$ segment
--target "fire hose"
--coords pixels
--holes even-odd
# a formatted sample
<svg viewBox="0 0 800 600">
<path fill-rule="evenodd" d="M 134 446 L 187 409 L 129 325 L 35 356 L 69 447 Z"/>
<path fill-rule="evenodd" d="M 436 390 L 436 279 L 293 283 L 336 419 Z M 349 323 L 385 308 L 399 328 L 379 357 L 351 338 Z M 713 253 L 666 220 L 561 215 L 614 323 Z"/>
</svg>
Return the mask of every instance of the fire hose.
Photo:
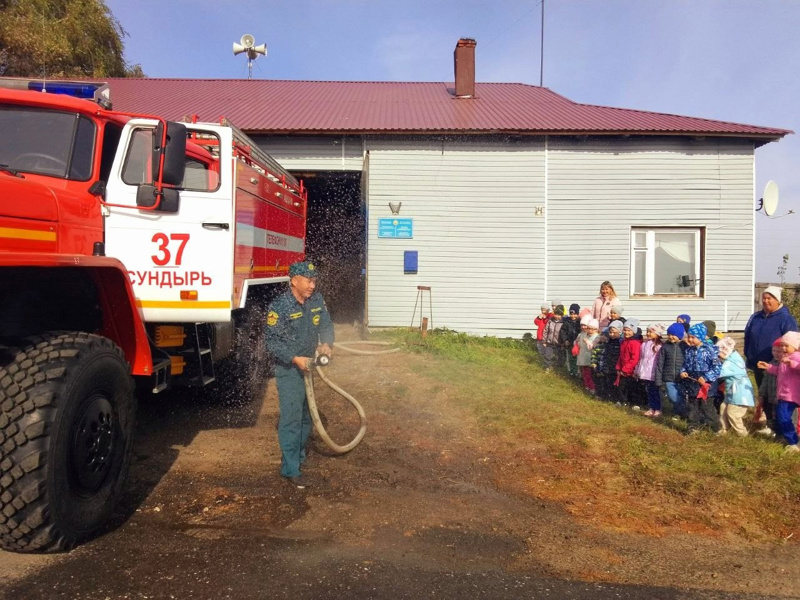
<svg viewBox="0 0 800 600">
<path fill-rule="evenodd" d="M 325 429 L 319 415 L 314 391 L 313 372 L 309 370 L 304 377 L 304 381 L 309 409 L 315 429 L 328 447 L 336 454 L 344 454 L 355 448 L 361 441 L 366 433 L 366 415 L 363 408 L 355 398 L 330 380 L 324 373 L 322 368 L 330 363 L 330 356 L 318 354 L 314 360 L 316 371 L 319 376 L 326 385 L 349 401 L 358 413 L 360 421 L 360 428 L 353 440 L 344 445 L 340 445 L 333 441 Z M 352 345 L 391 345 L 387 342 L 363 341 L 354 341 L 350 342 L 335 343 L 334 347 L 359 355 L 379 355 L 399 352 L 400 348 L 392 348 L 387 350 L 373 351 L 361 350 L 348 347 Z"/>
</svg>

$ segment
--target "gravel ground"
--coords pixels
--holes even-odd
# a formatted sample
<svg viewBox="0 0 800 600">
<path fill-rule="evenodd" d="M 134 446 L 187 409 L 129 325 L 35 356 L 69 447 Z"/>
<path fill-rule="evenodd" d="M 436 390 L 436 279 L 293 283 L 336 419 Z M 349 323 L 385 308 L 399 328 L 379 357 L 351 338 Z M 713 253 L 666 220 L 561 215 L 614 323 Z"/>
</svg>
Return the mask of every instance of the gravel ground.
<svg viewBox="0 0 800 600">
<path fill-rule="evenodd" d="M 39 598 L 418 598 L 736 598 L 797 597 L 798 552 L 795 545 L 755 545 L 733 536 L 682 535 L 654 537 L 579 522 L 564 506 L 538 498 L 529 478 L 522 479 L 512 459 L 520 449 L 482 433 L 440 382 L 434 384 L 419 375 L 419 365 L 430 357 L 400 354 L 377 357 L 351 357 L 339 352 L 327 374 L 363 402 L 369 421 L 367 436 L 359 447 L 348 455 L 334 458 L 314 440 L 306 471 L 318 484 L 306 490 L 296 490 L 278 477 L 277 396 L 272 380 L 252 402 L 229 402 L 223 389 L 156 397 L 141 401 L 134 461 L 126 497 L 109 532 L 63 556 L 28 556 L 0 553 L 0 597 L 21 600 Z M 322 388 L 318 399 L 334 440 L 345 441 L 356 432 L 357 418 L 345 402 Z"/>
</svg>

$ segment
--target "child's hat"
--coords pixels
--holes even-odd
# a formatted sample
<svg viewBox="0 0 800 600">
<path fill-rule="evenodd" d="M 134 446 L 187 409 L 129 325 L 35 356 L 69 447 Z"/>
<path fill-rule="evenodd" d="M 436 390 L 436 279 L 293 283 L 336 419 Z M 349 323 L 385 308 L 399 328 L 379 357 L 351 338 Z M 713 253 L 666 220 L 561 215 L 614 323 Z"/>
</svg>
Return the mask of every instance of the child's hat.
<svg viewBox="0 0 800 600">
<path fill-rule="evenodd" d="M 616 330 L 621 332 L 623 328 L 623 324 L 622 322 L 618 320 L 614 320 L 609 324 L 608 329 L 616 329 Z"/>
<path fill-rule="evenodd" d="M 800 349 L 800 332 L 792 331 L 786 333 L 780 338 L 782 342 L 787 344 L 797 349 Z"/>
<path fill-rule="evenodd" d="M 591 315 L 592 314 L 592 310 L 588 308 L 582 308 L 579 313 L 579 315 L 581 318 L 587 315 Z"/>
<path fill-rule="evenodd" d="M 621 317 L 624 313 L 624 307 L 620 304 L 616 305 L 614 305 L 610 307 L 610 312 L 613 312 Z"/>
<path fill-rule="evenodd" d="M 782 338 L 778 338 L 773 342 L 772 347 L 780 347 L 780 346 L 782 342 Z"/>
<path fill-rule="evenodd" d="M 588 323 L 587 326 L 591 329 L 599 329 L 599 323 L 598 319 L 590 318 Z"/>
<path fill-rule="evenodd" d="M 564 306 L 560 304 L 555 307 L 554 313 L 555 315 L 564 316 L 565 313 Z"/>
<path fill-rule="evenodd" d="M 663 337 L 666 333 L 666 329 L 664 324 L 660 323 L 652 324 L 646 329 L 649 331 L 654 331 L 659 337 Z"/>
<path fill-rule="evenodd" d="M 542 303 L 540 307 L 543 310 L 549 310 L 550 308 L 550 304 L 545 302 L 546 303 Z"/>
<path fill-rule="evenodd" d="M 562 304 L 561 303 L 560 300 L 552 300 L 551 303 L 552 306 L 555 307 Z"/>
<path fill-rule="evenodd" d="M 707 335 L 709 338 L 714 337 L 714 336 L 716 332 L 716 325 L 715 321 L 706 320 L 708 321 L 706 321 L 701 322 L 706 326 L 707 330 Z"/>
<path fill-rule="evenodd" d="M 736 343 L 734 339 L 726 336 L 719 340 L 716 345 L 720 351 L 724 351 L 727 355 L 734 351 Z"/>
<path fill-rule="evenodd" d="M 682 323 L 675 323 L 671 324 L 667 330 L 667 335 L 672 335 L 680 339 L 684 337 L 686 330 Z"/>
<path fill-rule="evenodd" d="M 580 306 L 576 303 L 574 303 L 569 306 L 569 312 L 570 314 L 575 313 L 573 314 L 578 314 L 580 310 Z"/>
<path fill-rule="evenodd" d="M 684 319 L 682 320 L 686 323 L 690 323 L 691 321 L 691 316 L 687 314 L 679 314 L 677 318 Z"/>
<path fill-rule="evenodd" d="M 624 328 L 632 330 L 634 332 L 636 332 L 638 328 L 639 322 L 639 320 L 635 318 L 628 318 L 624 324 Z"/>
<path fill-rule="evenodd" d="M 580 324 L 589 326 L 588 325 L 592 318 L 590 314 L 585 314 L 587 315 L 582 316 L 580 320 Z"/>
<path fill-rule="evenodd" d="M 705 325 L 701 323 L 697 324 L 693 325 L 688 329 L 688 334 L 693 336 L 703 341 L 707 338 L 707 329 Z"/>
</svg>

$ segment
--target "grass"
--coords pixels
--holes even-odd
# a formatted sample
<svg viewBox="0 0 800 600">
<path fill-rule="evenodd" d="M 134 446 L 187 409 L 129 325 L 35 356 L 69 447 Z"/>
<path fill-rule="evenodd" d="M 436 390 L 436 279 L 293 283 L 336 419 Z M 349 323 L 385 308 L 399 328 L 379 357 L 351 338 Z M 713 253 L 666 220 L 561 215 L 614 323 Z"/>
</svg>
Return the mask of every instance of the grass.
<svg viewBox="0 0 800 600">
<path fill-rule="evenodd" d="M 684 424 L 667 421 L 657 422 L 589 397 L 576 382 L 563 375 L 543 372 L 534 349 L 524 341 L 486 337 L 480 338 L 438 329 L 422 340 L 417 331 L 393 330 L 378 335 L 410 350 L 437 358 L 423 362 L 420 374 L 450 388 L 452 402 L 474 414 L 485 433 L 499 438 L 520 460 L 509 477 L 528 476 L 536 495 L 569 503 L 576 514 L 612 525 L 626 524 L 644 530 L 652 529 L 654 518 L 662 529 L 734 531 L 756 538 L 800 538 L 800 512 L 788 508 L 800 505 L 800 458 L 783 455 L 783 445 L 766 440 L 704 434 L 688 437 L 683 434 Z M 589 508 L 581 509 L 585 497 L 592 497 Z"/>
</svg>

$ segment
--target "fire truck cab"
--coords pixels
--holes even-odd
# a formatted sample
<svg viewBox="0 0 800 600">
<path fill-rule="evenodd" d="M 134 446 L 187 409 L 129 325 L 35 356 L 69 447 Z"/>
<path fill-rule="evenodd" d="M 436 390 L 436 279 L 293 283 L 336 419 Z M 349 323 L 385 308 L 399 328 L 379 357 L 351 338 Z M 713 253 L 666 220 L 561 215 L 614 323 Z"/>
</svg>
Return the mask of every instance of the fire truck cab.
<svg viewBox="0 0 800 600">
<path fill-rule="evenodd" d="M 111 111 L 105 85 L 65 82 L 47 83 L 45 94 L 41 82 L 0 79 L 0 547 L 15 552 L 63 551 L 103 530 L 121 493 L 130 459 L 136 406 L 135 377 L 143 388 L 157 393 L 177 385 L 207 386 L 223 378 L 225 389 L 243 397 L 254 392 L 267 360 L 262 338 L 265 305 L 288 278 L 288 264 L 305 256 L 306 195 L 303 186 L 229 123 L 179 123 Z"/>
</svg>

